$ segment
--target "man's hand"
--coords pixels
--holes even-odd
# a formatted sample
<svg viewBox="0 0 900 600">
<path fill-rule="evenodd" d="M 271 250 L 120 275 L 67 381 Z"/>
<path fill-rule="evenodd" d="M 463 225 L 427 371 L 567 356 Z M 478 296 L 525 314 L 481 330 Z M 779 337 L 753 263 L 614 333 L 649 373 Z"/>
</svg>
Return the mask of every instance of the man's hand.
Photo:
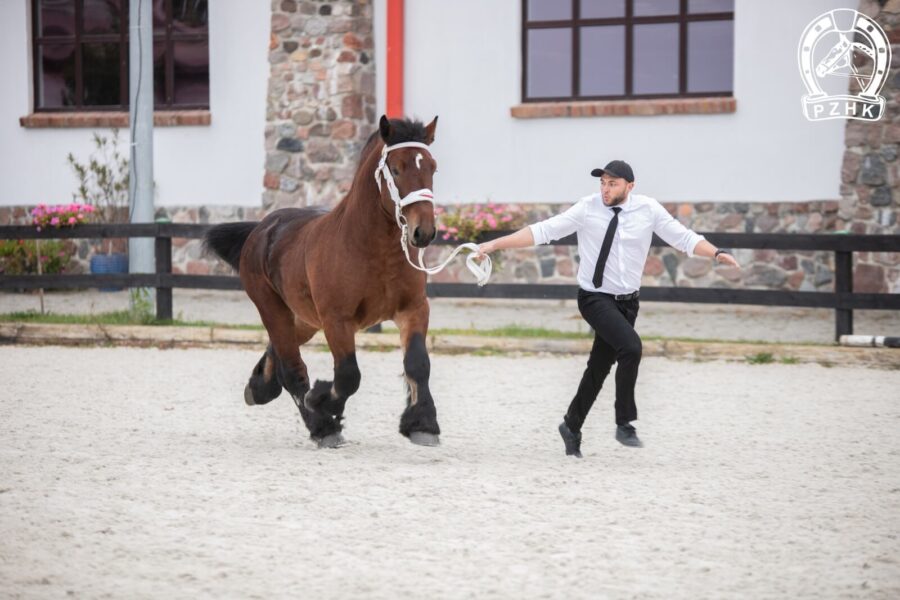
<svg viewBox="0 0 900 600">
<path fill-rule="evenodd" d="M 478 248 L 478 258 L 482 258 L 493 252 L 497 250 L 495 242 L 497 240 L 492 240 L 487 242 L 480 244 Z"/>
<path fill-rule="evenodd" d="M 723 264 L 729 266 L 740 268 L 740 266 L 734 257 L 730 253 L 724 252 L 720 253 L 716 259 L 719 264 Z"/>
</svg>

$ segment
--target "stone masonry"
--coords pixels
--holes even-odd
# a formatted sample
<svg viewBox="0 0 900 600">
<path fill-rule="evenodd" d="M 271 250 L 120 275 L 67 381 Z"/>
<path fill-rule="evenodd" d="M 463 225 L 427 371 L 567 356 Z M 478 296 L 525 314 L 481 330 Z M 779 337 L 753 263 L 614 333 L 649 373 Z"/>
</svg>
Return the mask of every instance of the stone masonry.
<svg viewBox="0 0 900 600">
<path fill-rule="evenodd" d="M 642 285 L 653 286 L 752 288 L 809 291 L 832 291 L 834 282 L 834 258 L 831 252 L 797 252 L 762 250 L 734 250 L 742 269 L 718 266 L 708 258 L 689 257 L 669 247 L 652 249 L 645 267 Z M 759 233 L 832 233 L 843 230 L 848 224 L 839 217 L 840 202 L 834 200 L 798 203 L 664 203 L 667 210 L 686 226 L 700 232 Z M 504 252 L 500 268 L 491 281 L 499 283 L 574 283 L 579 259 L 576 246 L 542 246 L 538 248 Z M 853 275 L 856 291 L 900 293 L 900 270 L 892 254 L 865 253 L 868 263 L 858 265 Z M 433 282 L 472 282 L 473 278 L 461 261 L 455 261 L 447 270 L 432 277 Z M 531 222 L 546 218 L 565 209 L 568 205 L 528 206 L 526 221 Z M 428 264 L 435 264 L 449 253 L 449 247 L 430 248 L 426 256 Z"/>
<path fill-rule="evenodd" d="M 881 94 L 886 100 L 885 116 L 877 122 L 849 121 L 846 129 L 845 144 L 846 148 L 842 168 L 841 203 L 839 213 L 839 228 L 849 228 L 853 233 L 868 234 L 900 234 L 898 215 L 900 208 L 900 161 L 897 156 L 900 140 L 900 43 L 900 0 L 862 0 L 859 10 L 877 21 L 885 31 L 892 45 L 892 68 Z M 854 291 L 900 293 L 900 253 L 855 253 Z M 857 82 L 851 78 L 851 92 L 859 92 Z"/>
<path fill-rule="evenodd" d="M 265 135 L 266 154 L 263 205 L 268 210 L 290 206 L 335 205 L 350 188 L 359 153 L 375 123 L 375 77 L 372 3 L 368 0 L 272 0 L 271 35 L 269 49 L 270 70 Z"/>
</svg>

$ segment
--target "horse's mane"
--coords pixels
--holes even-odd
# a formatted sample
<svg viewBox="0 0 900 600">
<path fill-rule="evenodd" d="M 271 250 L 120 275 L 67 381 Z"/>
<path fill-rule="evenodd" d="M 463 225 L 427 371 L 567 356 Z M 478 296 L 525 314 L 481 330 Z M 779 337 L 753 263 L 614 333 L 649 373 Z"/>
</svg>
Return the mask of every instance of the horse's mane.
<svg viewBox="0 0 900 600">
<path fill-rule="evenodd" d="M 425 126 L 421 121 L 406 119 L 390 119 L 391 129 L 391 133 L 385 141 L 387 145 L 391 145 L 406 142 L 420 142 L 425 143 L 427 136 Z M 377 128 L 369 137 L 360 154 L 360 164 L 364 159 L 375 144 L 381 138 L 380 132 Z"/>
<path fill-rule="evenodd" d="M 421 121 L 408 119 L 390 119 L 391 131 L 385 143 L 391 145 L 406 142 L 420 142 L 425 143 L 428 138 L 426 127 Z M 354 197 L 353 190 L 361 185 L 374 183 L 371 173 L 365 173 L 362 168 L 382 139 L 379 128 L 371 134 L 360 152 L 356 174 L 351 189 L 338 206 L 345 206 L 350 198 Z"/>
</svg>

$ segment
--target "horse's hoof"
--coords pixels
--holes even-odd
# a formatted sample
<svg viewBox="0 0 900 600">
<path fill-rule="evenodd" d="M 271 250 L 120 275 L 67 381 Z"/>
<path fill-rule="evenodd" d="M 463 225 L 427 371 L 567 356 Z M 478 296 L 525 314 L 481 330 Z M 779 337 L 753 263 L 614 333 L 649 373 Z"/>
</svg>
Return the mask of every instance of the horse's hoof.
<svg viewBox="0 0 900 600">
<path fill-rule="evenodd" d="M 413 444 L 432 447 L 440 445 L 439 435 L 436 434 L 418 431 L 414 431 L 409 434 L 409 439 Z"/>
<path fill-rule="evenodd" d="M 245 385 L 244 396 L 245 403 L 249 406 L 255 405 L 255 403 L 250 385 Z"/>
<path fill-rule="evenodd" d="M 319 449 L 333 449 L 341 447 L 345 445 L 346 441 L 340 432 L 330 434 L 316 441 Z"/>
</svg>

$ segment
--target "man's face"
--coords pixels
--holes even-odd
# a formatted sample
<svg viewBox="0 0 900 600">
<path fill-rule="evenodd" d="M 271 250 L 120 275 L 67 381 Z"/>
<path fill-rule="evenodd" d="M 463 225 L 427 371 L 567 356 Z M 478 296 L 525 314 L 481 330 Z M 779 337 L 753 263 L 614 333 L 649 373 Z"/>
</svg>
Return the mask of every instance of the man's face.
<svg viewBox="0 0 900 600">
<path fill-rule="evenodd" d="M 628 183 L 625 179 L 611 176 L 604 174 L 601 178 L 601 191 L 604 205 L 611 207 L 618 205 L 626 200 L 634 185 L 634 182 Z"/>
</svg>

